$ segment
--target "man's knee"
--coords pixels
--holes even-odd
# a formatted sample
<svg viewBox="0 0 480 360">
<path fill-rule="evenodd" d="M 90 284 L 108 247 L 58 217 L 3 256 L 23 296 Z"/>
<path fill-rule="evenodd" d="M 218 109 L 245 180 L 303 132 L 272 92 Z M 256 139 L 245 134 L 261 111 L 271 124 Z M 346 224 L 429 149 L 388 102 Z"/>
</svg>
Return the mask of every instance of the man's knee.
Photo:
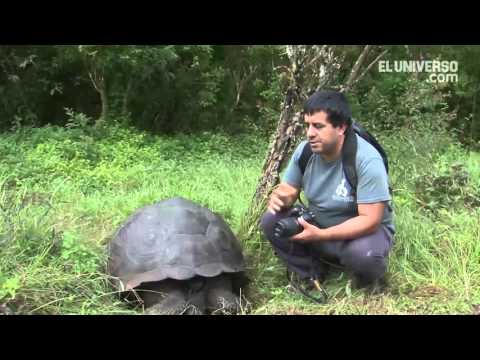
<svg viewBox="0 0 480 360">
<path fill-rule="evenodd" d="M 280 212 L 272 213 L 270 211 L 266 211 L 263 215 L 260 222 L 261 228 L 267 238 L 272 241 L 274 237 L 273 235 L 274 231 L 274 227 L 277 222 L 289 216 L 289 210 L 285 210 Z"/>
<path fill-rule="evenodd" d="M 305 249 L 305 245 L 301 244 L 292 243 L 289 238 L 283 237 L 277 238 L 279 237 L 274 236 L 274 227 L 277 222 L 287 217 L 288 215 L 288 210 L 280 212 L 274 214 L 268 211 L 262 216 L 261 220 L 260 225 L 265 237 L 273 246 L 276 251 L 281 250 L 284 252 L 289 253 L 289 255 L 303 256 L 308 253 Z"/>
<path fill-rule="evenodd" d="M 312 262 L 309 248 L 302 244 L 293 242 L 284 237 L 278 238 L 274 236 L 274 225 L 280 220 L 288 216 L 288 210 L 274 214 L 268 211 L 262 215 L 260 226 L 264 234 L 266 239 L 270 241 L 275 254 L 281 258 L 287 265 L 290 270 L 300 275 L 301 278 L 305 278 L 311 276 L 312 268 L 311 270 Z"/>
<path fill-rule="evenodd" d="M 269 210 L 263 214 L 261 220 L 260 225 L 266 239 L 270 241 L 274 246 L 284 247 L 286 239 L 277 239 L 274 235 L 274 225 L 280 220 L 285 217 L 285 214 L 279 213 L 272 214 Z"/>
<path fill-rule="evenodd" d="M 355 275 L 368 281 L 374 281 L 383 277 L 387 269 L 387 260 L 386 256 L 374 252 L 370 250 L 364 251 L 359 251 L 355 249 L 346 252 L 343 256 L 342 261 L 348 270 Z"/>
<path fill-rule="evenodd" d="M 268 211 L 263 214 L 263 215 L 260 223 L 262 231 L 266 234 L 271 232 L 273 231 L 273 227 L 276 221 L 277 221 L 276 218 L 277 216 L 269 211 Z"/>
</svg>

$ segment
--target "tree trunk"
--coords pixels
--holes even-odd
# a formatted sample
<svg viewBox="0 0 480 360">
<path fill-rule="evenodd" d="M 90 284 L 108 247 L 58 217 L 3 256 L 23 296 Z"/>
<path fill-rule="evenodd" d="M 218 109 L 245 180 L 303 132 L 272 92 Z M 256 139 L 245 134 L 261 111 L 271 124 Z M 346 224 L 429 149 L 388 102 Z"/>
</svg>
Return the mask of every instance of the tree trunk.
<svg viewBox="0 0 480 360">
<path fill-rule="evenodd" d="M 238 76 L 240 77 L 236 82 L 236 98 L 235 102 L 234 107 L 235 108 L 239 105 L 241 97 L 245 88 L 245 87 L 251 79 L 255 74 L 258 68 L 255 64 L 255 66 L 250 66 L 244 71 L 243 75 L 241 74 Z"/>
<path fill-rule="evenodd" d="M 94 87 L 100 96 L 101 106 L 101 114 L 99 120 L 106 120 L 109 112 L 109 108 L 107 88 L 103 72 L 97 69 L 93 69 L 92 71 L 89 71 L 89 76 Z"/>
<path fill-rule="evenodd" d="M 125 93 L 123 97 L 122 104 L 122 115 L 124 116 L 128 116 L 128 103 L 130 99 L 130 95 L 133 85 L 133 79 L 128 80 L 128 84 Z"/>
<path fill-rule="evenodd" d="M 477 94 L 479 90 L 479 86 L 477 85 L 474 93 L 473 100 L 472 117 L 470 129 L 470 135 L 469 150 L 471 151 L 475 141 L 477 139 L 478 131 L 476 124 L 476 114 L 477 98 Z"/>
<path fill-rule="evenodd" d="M 342 88 L 341 91 L 343 92 L 347 92 L 353 85 L 356 81 L 360 74 L 360 71 L 370 51 L 372 46 L 370 45 L 366 45 L 355 63 L 347 80 L 345 84 Z"/>
<path fill-rule="evenodd" d="M 108 107 L 108 98 L 106 89 L 105 84 L 103 81 L 101 85 L 99 88 L 99 92 L 101 100 L 102 110 L 101 115 L 101 119 L 106 120 L 106 119 L 108 115 L 109 108 Z"/>
<path fill-rule="evenodd" d="M 279 173 L 289 159 L 288 157 L 293 151 L 302 132 L 302 118 L 300 112 L 294 112 L 299 99 L 293 88 L 290 88 L 287 92 L 277 128 L 262 170 L 262 175 L 258 183 L 250 206 L 243 220 L 241 232 L 248 237 L 258 228 L 258 223 L 265 208 L 266 204 L 271 192 L 279 182 Z"/>
<path fill-rule="evenodd" d="M 291 152 L 296 144 L 296 140 L 301 133 L 302 128 L 300 112 L 294 113 L 295 105 L 298 96 L 293 95 L 294 90 L 290 89 L 287 93 L 283 108 L 270 150 L 264 163 L 262 172 L 263 174 L 257 186 L 254 198 L 254 203 L 260 203 L 268 197 L 274 186 L 278 183 L 279 173 L 287 159 L 287 155 Z"/>
</svg>

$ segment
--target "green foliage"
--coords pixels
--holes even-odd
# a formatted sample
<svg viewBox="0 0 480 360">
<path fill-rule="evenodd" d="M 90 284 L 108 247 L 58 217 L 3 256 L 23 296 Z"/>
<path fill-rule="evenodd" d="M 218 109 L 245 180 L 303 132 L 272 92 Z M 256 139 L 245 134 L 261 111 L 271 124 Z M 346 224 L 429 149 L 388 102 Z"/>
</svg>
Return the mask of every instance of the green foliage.
<svg viewBox="0 0 480 360">
<path fill-rule="evenodd" d="M 0 249 L 2 284 L 7 280 L 19 278 L 21 283 L 8 281 L 1 290 L 12 308 L 23 313 L 90 313 L 112 311 L 119 313 L 128 310 L 112 306 L 114 297 L 103 295 L 112 292 L 105 274 L 103 245 L 121 222 L 139 207 L 166 197 L 183 196 L 199 202 L 221 213 L 233 226 L 237 226 L 246 207 L 259 170 L 260 162 L 256 154 L 266 152 L 266 143 L 260 138 L 242 135 L 235 139 L 223 134 L 202 133 L 196 139 L 183 135 L 172 138 L 154 136 L 132 129 L 115 126 L 107 127 L 100 136 L 87 127 L 77 126 L 67 129 L 52 126 L 38 129 L 22 129 L 2 137 L 0 143 L 5 156 L 12 161 L 0 163 L 0 172 L 3 176 L 0 230 L 1 240 Z M 254 151 L 250 153 L 245 146 Z"/>
<path fill-rule="evenodd" d="M 110 119 L 123 118 L 125 123 L 157 133 L 193 133 L 214 129 L 236 133 L 247 130 L 262 131 L 273 129 L 277 122 L 288 76 L 284 46 L 270 45 L 100 45 L 62 45 L 58 46 L 3 46 L 0 50 L 0 130 L 14 130 L 23 126 L 66 125 L 71 117 L 65 111 L 65 107 L 79 114 L 84 113 L 95 123 L 100 116 L 103 101 Z M 478 84 L 480 69 L 476 60 L 480 46 L 399 46 L 385 46 L 389 51 L 384 59 L 392 61 L 397 60 L 443 59 L 459 61 L 459 82 L 438 86 L 426 83 L 424 74 L 380 73 L 373 67 L 351 95 L 358 118 L 365 119 L 374 127 L 380 129 L 392 129 L 403 126 L 415 126 L 426 118 L 432 125 L 446 127 L 455 132 L 461 142 L 474 149 L 480 138 L 480 122 L 478 118 Z M 337 46 L 336 50 L 346 64 L 352 64 L 361 50 L 361 46 Z M 350 72 L 347 66 L 335 72 L 334 83 L 341 83 Z M 440 119 L 435 117 L 436 113 L 448 107 L 448 117 Z M 105 88 L 106 98 L 102 99 L 97 91 L 99 86 Z"/>
<path fill-rule="evenodd" d="M 14 299 L 15 299 L 16 293 L 17 291 L 20 287 L 20 280 L 18 276 L 15 276 L 7 278 L 2 277 L 0 273 L 0 301 L 4 300 L 8 301 Z"/>
<path fill-rule="evenodd" d="M 59 46 L 9 46 L 1 48 L 0 75 L 1 129 L 17 129 L 22 126 L 66 125 L 71 117 L 64 109 L 85 114 L 95 121 L 100 117 L 103 104 L 106 108 L 108 117 L 112 119 L 125 118 L 132 125 L 158 133 L 193 132 L 216 128 L 230 129 L 235 132 L 253 126 L 264 125 L 257 100 L 262 92 L 268 90 L 276 66 L 282 62 L 281 47 L 276 46 L 164 45 L 147 46 L 131 45 L 63 45 Z M 99 89 L 104 89 L 106 97 L 101 99 Z"/>
<path fill-rule="evenodd" d="M 68 118 L 66 123 L 65 126 L 67 129 L 71 129 L 75 128 L 86 129 L 87 126 L 93 123 L 91 118 L 86 115 L 83 113 L 75 112 L 73 109 L 67 108 L 65 110 Z"/>
<path fill-rule="evenodd" d="M 7 303 L 15 312 L 30 314 L 110 314 L 135 313 L 118 302 L 105 271 L 105 247 L 118 226 L 136 209 L 163 198 L 182 196 L 198 202 L 221 214 L 241 237 L 248 258 L 248 270 L 252 283 L 248 295 L 255 305 L 254 313 L 469 313 L 473 305 L 480 304 L 479 231 L 480 155 L 465 150 L 456 142 L 457 137 L 472 148 L 475 141 L 475 80 L 478 76 L 476 63 L 468 57 L 477 51 L 463 48 L 408 48 L 412 56 L 453 56 L 466 63 L 457 85 L 436 86 L 407 75 L 370 73 L 350 96 L 355 116 L 378 137 L 389 155 L 394 195 L 397 235 L 390 265 L 391 287 L 381 297 L 370 297 L 351 289 L 346 277 L 336 274 L 326 283 L 333 300 L 324 306 L 314 306 L 286 289 L 284 268 L 260 233 L 246 239 L 240 232 L 245 221 L 243 216 L 250 203 L 267 149 L 267 141 L 277 124 L 287 78 L 282 69 L 285 59 L 281 46 L 164 45 L 158 46 L 86 46 L 2 47 L 0 65 L 1 127 L 9 131 L 0 137 L 0 303 Z M 100 101 L 89 76 L 88 71 L 103 74 L 107 86 L 110 118 L 99 121 Z M 407 59 L 407 48 L 391 47 L 390 59 Z M 348 60 L 355 59 L 359 47 L 345 47 Z M 337 75 L 343 79 L 349 73 L 344 69 Z"/>
<path fill-rule="evenodd" d="M 373 86 L 365 93 L 356 97 L 352 97 L 352 107 L 356 118 L 374 132 L 395 131 L 404 128 L 412 132 L 433 131 L 440 131 L 447 128 L 456 115 L 448 108 L 448 93 L 442 93 L 438 87 L 431 83 L 395 74 L 383 78 L 378 86 Z"/>
<path fill-rule="evenodd" d="M 122 222 L 138 208 L 167 197 L 182 196 L 198 202 L 221 214 L 237 234 L 242 226 L 243 216 L 250 204 L 267 147 L 266 138 L 258 134 L 244 134 L 234 137 L 222 133 L 204 132 L 194 137 L 180 134 L 173 137 L 156 136 L 127 127 L 114 125 L 94 131 L 92 126 L 75 126 L 69 129 L 52 126 L 38 129 L 22 129 L 0 137 L 0 147 L 8 160 L 0 163 L 2 177 L 0 230 L 0 296 L 14 312 L 40 314 L 111 314 L 136 313 L 118 300 L 105 272 L 105 245 Z M 258 231 L 252 238 L 241 238 L 248 260 L 248 272 L 253 281 L 247 296 L 254 305 L 253 313 L 468 313 L 480 296 L 477 291 L 479 283 L 478 208 L 462 206 L 462 200 L 479 192 L 479 156 L 451 143 L 446 132 L 417 132 L 402 128 L 392 136 L 387 132 L 378 134 L 390 155 L 395 192 L 394 201 L 397 235 L 390 266 L 391 286 L 381 298 L 367 298 L 360 292 L 351 289 L 345 276 L 336 273 L 325 283 L 333 299 L 325 306 L 316 306 L 287 290 L 283 266 Z M 425 195 L 443 204 L 428 212 L 420 201 Z M 461 179 L 456 174 L 468 173 L 468 186 L 456 186 Z M 445 178 L 430 190 L 417 192 L 417 186 L 426 186 Z M 461 188 L 463 192 L 454 206 L 452 191 Z M 71 119 L 82 119 L 82 115 L 71 113 Z M 458 171 L 451 168 L 458 163 L 462 164 Z"/>
<path fill-rule="evenodd" d="M 443 209 L 462 209 L 474 210 L 480 207 L 480 187 L 475 186 L 474 182 L 470 179 L 470 175 L 464 163 L 459 162 L 461 158 L 457 158 L 455 162 L 451 161 L 446 161 L 443 157 L 435 168 L 430 173 L 419 176 L 416 180 L 416 198 L 419 203 L 421 208 L 436 213 Z"/>
<path fill-rule="evenodd" d="M 65 266 L 71 266 L 74 272 L 81 273 L 94 273 L 98 266 L 98 255 L 89 247 L 81 242 L 78 234 L 70 231 L 65 231 L 63 234 L 63 239 L 60 258 L 64 260 Z"/>
<path fill-rule="evenodd" d="M 262 130 L 267 133 L 272 133 L 277 125 L 281 111 L 281 106 L 284 94 L 288 85 L 285 75 L 280 73 L 280 74 L 275 73 L 272 76 L 268 84 L 264 90 L 260 92 L 260 96 L 257 102 L 259 110 L 265 124 Z"/>
</svg>

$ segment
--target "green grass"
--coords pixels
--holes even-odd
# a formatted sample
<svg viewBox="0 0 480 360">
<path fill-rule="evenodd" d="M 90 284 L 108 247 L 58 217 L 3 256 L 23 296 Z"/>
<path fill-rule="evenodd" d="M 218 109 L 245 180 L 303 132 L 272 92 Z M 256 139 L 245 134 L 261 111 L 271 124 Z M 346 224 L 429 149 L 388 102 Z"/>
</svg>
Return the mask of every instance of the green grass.
<svg viewBox="0 0 480 360">
<path fill-rule="evenodd" d="M 288 290 L 284 269 L 258 231 L 246 239 L 244 215 L 251 201 L 269 140 L 246 134 L 235 138 L 219 134 L 206 133 L 193 136 L 181 135 L 173 137 L 153 136 L 130 129 L 113 127 L 109 129 L 64 129 L 56 128 L 26 129 L 0 137 L 0 276 L 0 303 L 6 303 L 17 312 L 27 314 L 137 314 L 116 297 L 105 272 L 105 246 L 119 225 L 136 209 L 164 198 L 181 196 L 200 203 L 221 214 L 240 237 L 245 249 L 251 283 L 247 295 L 254 314 L 413 314 L 472 313 L 472 307 L 480 302 L 480 217 L 478 206 L 462 206 L 462 200 L 480 194 L 480 154 L 465 154 L 442 135 L 415 136 L 404 134 L 381 138 L 390 154 L 395 195 L 396 224 L 398 233 L 389 266 L 390 285 L 383 294 L 372 295 L 351 289 L 347 277 L 341 273 L 333 273 L 325 285 L 332 298 L 327 304 L 317 305 Z M 428 189 L 428 182 L 439 178 L 453 179 L 441 193 L 430 191 L 423 197 L 419 190 Z M 467 185 L 457 186 L 455 174 L 450 165 L 461 163 L 470 175 Z M 440 204 L 432 210 L 427 204 Z"/>
</svg>

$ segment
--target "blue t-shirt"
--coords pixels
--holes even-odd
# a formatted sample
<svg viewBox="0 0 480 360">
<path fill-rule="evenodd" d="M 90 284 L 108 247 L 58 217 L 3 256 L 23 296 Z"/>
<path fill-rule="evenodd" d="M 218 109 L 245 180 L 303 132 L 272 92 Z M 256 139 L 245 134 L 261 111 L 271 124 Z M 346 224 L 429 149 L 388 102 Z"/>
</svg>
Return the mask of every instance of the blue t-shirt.
<svg viewBox="0 0 480 360">
<path fill-rule="evenodd" d="M 364 204 L 382 202 L 391 202 L 389 187 L 388 176 L 381 156 L 375 148 L 360 136 L 356 135 L 358 141 L 356 163 L 358 182 L 356 203 L 349 184 L 344 172 L 341 158 L 329 162 L 324 160 L 319 154 L 313 153 L 306 166 L 303 177 L 299 165 L 299 159 L 307 141 L 303 141 L 296 149 L 283 175 L 283 181 L 297 188 L 303 188 L 305 196 L 308 201 L 309 208 L 315 212 L 318 224 L 321 228 L 325 228 L 337 225 L 353 217 L 358 216 L 357 204 Z M 394 234 L 393 214 L 386 203 L 382 224 Z"/>
</svg>

